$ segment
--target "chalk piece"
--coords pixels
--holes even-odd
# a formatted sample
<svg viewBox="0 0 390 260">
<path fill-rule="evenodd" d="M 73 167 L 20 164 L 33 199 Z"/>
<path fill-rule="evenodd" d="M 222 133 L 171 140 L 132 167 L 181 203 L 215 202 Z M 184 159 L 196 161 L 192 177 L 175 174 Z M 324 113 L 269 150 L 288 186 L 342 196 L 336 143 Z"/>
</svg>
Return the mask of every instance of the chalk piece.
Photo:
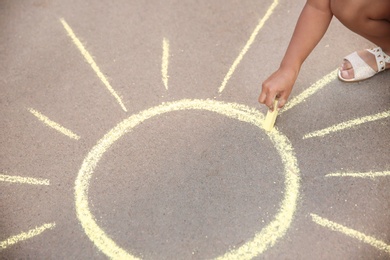
<svg viewBox="0 0 390 260">
<path fill-rule="evenodd" d="M 278 108 L 277 110 L 278 101 L 279 100 L 275 99 L 274 104 L 274 110 L 272 111 L 269 109 L 266 116 L 263 126 L 266 131 L 270 131 L 273 129 L 276 119 L 276 118 L 278 114 Z"/>
</svg>

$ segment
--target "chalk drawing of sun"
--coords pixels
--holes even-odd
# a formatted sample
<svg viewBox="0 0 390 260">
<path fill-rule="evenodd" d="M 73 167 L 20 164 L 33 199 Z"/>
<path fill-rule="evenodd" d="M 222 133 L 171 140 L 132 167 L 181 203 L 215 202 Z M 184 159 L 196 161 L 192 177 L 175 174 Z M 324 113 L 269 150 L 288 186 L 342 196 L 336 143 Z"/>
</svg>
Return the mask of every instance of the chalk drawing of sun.
<svg viewBox="0 0 390 260">
<path fill-rule="evenodd" d="M 220 101 L 213 99 L 193 99 L 189 98 L 160 104 L 133 115 L 129 115 L 105 134 L 90 150 L 83 162 L 77 175 L 74 188 L 74 198 L 77 217 L 85 233 L 93 244 L 109 258 L 118 259 L 138 259 L 137 252 L 131 252 L 127 249 L 122 247 L 110 236 L 110 232 L 100 227 L 90 208 L 89 190 L 90 182 L 101 159 L 108 150 L 125 135 L 130 135 L 140 124 L 166 114 L 179 111 L 205 111 L 236 120 L 241 123 L 253 126 L 266 135 L 279 155 L 283 166 L 284 185 L 283 196 L 279 203 L 277 212 L 266 225 L 259 225 L 254 232 L 253 236 L 236 248 L 227 248 L 225 253 L 217 257 L 217 259 L 251 259 L 261 254 L 271 247 L 285 235 L 294 218 L 300 193 L 300 171 L 297 159 L 292 145 L 288 138 L 276 128 L 269 132 L 263 130 L 264 115 L 258 110 L 242 104 Z M 127 112 L 127 108 L 91 55 L 79 39 L 75 32 L 63 17 L 59 20 L 67 34 L 76 47 L 110 94 L 112 99 L 116 101 L 123 111 Z M 313 222 L 324 227 L 343 234 L 368 244 L 390 255 L 390 246 L 385 242 L 312 213 L 310 215 Z M 273 0 L 265 14 L 259 21 L 242 50 L 234 61 L 218 89 L 219 93 L 223 92 L 235 70 L 255 40 L 257 35 L 278 5 L 278 0 Z M 305 134 L 303 139 L 320 137 L 366 123 L 390 117 L 390 110 L 377 114 L 354 119 L 320 130 Z M 336 71 L 333 71 L 289 101 L 280 113 L 281 114 L 299 104 L 337 78 Z M 10 237 L 0 242 L 0 250 L 4 250 L 17 243 L 34 237 L 56 227 L 56 222 L 44 224 L 35 228 Z M 33 108 L 27 110 L 45 125 L 75 140 L 79 140 L 81 137 Z M 161 78 L 162 84 L 167 91 L 169 87 L 170 41 L 166 38 L 162 38 Z M 50 185 L 50 180 L 0 174 L 0 181 L 36 185 Z M 383 176 L 390 176 L 390 170 L 381 172 L 355 173 L 348 172 L 330 173 L 326 177 L 338 177 L 373 178 Z"/>
</svg>

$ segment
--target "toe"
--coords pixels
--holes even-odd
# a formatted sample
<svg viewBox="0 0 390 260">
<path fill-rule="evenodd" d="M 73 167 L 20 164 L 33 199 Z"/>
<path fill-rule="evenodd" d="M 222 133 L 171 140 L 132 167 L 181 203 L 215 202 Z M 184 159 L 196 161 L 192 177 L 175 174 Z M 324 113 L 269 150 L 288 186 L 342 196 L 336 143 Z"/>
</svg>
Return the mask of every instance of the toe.
<svg viewBox="0 0 390 260">
<path fill-rule="evenodd" d="M 342 78 L 347 79 L 353 79 L 354 77 L 354 73 L 353 69 L 348 69 L 346 70 L 342 70 L 341 73 Z"/>
<path fill-rule="evenodd" d="M 342 64 L 341 65 L 341 69 L 343 70 L 347 70 L 352 68 L 352 67 L 351 63 L 347 60 L 344 59 Z"/>
</svg>

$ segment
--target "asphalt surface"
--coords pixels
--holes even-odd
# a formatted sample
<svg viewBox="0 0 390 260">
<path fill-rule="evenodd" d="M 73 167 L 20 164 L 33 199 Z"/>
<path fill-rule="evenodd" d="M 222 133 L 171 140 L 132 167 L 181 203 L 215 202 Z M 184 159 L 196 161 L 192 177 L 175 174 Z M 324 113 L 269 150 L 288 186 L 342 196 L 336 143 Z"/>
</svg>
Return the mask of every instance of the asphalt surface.
<svg viewBox="0 0 390 260">
<path fill-rule="evenodd" d="M 252 121 L 268 111 L 257 103 L 262 81 L 276 69 L 285 50 L 304 1 L 283 0 L 274 8 L 230 77 L 223 91 L 218 91 L 225 77 L 260 21 L 272 4 L 272 0 L 262 1 L 52 1 L 48 0 L 18 1 L 0 1 L 0 82 L 1 86 L 0 185 L 0 259 L 105 259 L 122 255 L 147 259 L 211 259 L 232 252 L 239 252 L 232 258 L 279 259 L 390 259 L 390 150 L 389 89 L 390 75 L 387 71 L 361 83 L 347 84 L 333 78 L 319 90 L 279 116 L 276 125 L 280 134 L 290 145 L 289 158 L 296 160 L 297 172 L 284 159 L 285 151 L 257 125 L 238 118 L 243 113 Z M 334 19 L 326 35 L 304 64 L 291 96 L 295 97 L 337 68 L 343 57 L 356 50 L 372 47 L 370 43 L 351 32 Z M 352 120 L 387 112 L 383 118 L 332 132 L 321 137 L 303 138 L 306 134 Z M 127 112 L 101 80 L 66 29 L 63 22 L 71 28 L 120 99 Z M 71 131 L 78 137 L 71 138 L 40 120 L 37 113 Z M 359 173 L 363 176 L 369 172 L 384 175 L 370 178 L 325 176 L 334 173 Z M 167 49 L 169 50 L 167 71 L 168 83 L 164 85 L 161 66 Z M 120 140 L 106 134 L 122 122 Z M 88 205 L 88 210 L 76 203 L 79 190 Z M 96 144 L 105 137 L 113 143 L 108 148 Z M 289 183 L 288 173 L 297 178 L 299 186 Z M 36 184 L 27 183 L 26 176 L 42 182 Z M 182 104 L 181 108 L 169 108 L 175 104 Z M 241 104 L 240 108 L 233 111 L 234 104 Z M 211 111 L 227 104 L 221 111 Z M 190 105 L 197 100 L 196 110 Z M 130 120 L 139 120 L 131 127 Z"/>
</svg>

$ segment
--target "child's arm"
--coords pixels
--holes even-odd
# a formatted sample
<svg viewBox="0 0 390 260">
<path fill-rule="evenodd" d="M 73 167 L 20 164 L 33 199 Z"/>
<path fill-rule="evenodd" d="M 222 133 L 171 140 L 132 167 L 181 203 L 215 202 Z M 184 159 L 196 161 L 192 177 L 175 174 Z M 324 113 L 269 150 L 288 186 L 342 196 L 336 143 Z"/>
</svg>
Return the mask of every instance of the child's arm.
<svg viewBox="0 0 390 260">
<path fill-rule="evenodd" d="M 272 109 L 275 97 L 279 99 L 279 108 L 283 107 L 287 100 L 290 94 L 299 72 L 301 65 L 321 39 L 325 33 L 333 16 L 330 7 L 330 0 L 307 0 L 299 18 L 289 45 L 280 66 L 278 70 L 271 75 L 268 79 L 263 82 L 262 91 L 259 97 L 259 102 L 265 104 Z"/>
</svg>

